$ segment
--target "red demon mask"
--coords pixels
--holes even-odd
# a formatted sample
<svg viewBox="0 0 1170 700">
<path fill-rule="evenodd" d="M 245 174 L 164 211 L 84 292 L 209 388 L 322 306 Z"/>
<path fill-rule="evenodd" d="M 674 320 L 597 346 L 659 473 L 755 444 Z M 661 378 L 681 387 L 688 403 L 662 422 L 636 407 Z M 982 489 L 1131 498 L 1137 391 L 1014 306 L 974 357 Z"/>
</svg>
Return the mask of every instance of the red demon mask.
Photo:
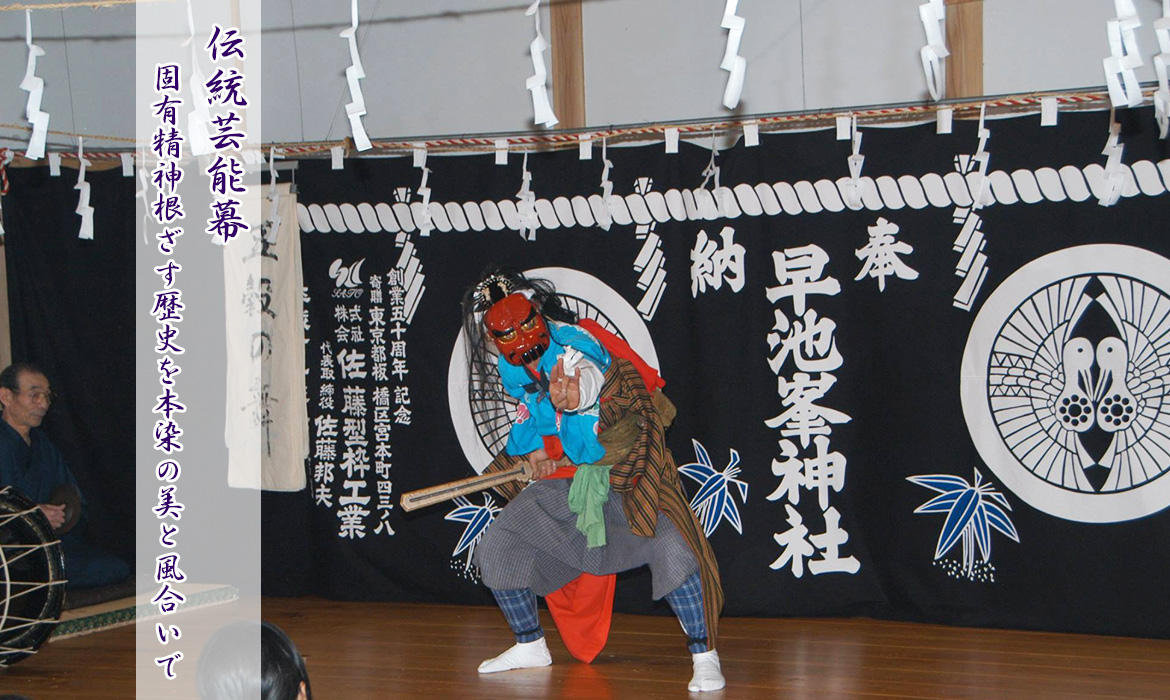
<svg viewBox="0 0 1170 700">
<path fill-rule="evenodd" d="M 550 345 L 550 335 L 544 319 L 530 300 L 518 293 L 508 295 L 491 306 L 484 314 L 484 323 L 501 355 L 512 365 L 522 365 L 539 359 Z"/>
</svg>

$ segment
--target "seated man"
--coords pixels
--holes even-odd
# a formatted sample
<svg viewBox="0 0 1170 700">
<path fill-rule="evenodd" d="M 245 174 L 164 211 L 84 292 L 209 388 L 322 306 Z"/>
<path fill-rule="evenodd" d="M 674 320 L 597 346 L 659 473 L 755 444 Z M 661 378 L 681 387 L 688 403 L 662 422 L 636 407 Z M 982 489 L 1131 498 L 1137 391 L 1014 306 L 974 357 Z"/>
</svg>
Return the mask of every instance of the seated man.
<svg viewBox="0 0 1170 700">
<path fill-rule="evenodd" d="M 52 394 L 47 377 L 36 366 L 26 363 L 16 363 L 0 372 L 0 406 L 2 410 L 0 425 L 0 487 L 12 486 L 37 504 L 55 530 L 62 528 L 70 518 L 65 503 L 52 503 L 54 492 L 67 485 L 77 489 L 77 485 L 60 452 L 40 427 L 52 401 Z M 120 582 L 130 576 L 130 567 L 126 562 L 87 544 L 83 538 L 84 499 L 77 490 L 80 512 L 74 526 L 60 538 L 65 559 L 67 588 L 91 587 Z"/>
</svg>

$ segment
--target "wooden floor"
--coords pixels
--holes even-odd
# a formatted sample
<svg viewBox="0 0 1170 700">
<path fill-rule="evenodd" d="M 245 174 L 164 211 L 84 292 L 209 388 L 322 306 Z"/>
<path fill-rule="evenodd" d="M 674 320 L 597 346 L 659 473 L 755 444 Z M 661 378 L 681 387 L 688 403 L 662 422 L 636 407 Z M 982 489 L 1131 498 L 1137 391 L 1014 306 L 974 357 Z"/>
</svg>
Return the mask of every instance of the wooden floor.
<svg viewBox="0 0 1170 700">
<path fill-rule="evenodd" d="M 707 698 L 749 699 L 900 698 L 1060 698 L 1170 698 L 1170 641 L 960 628 L 854 619 L 723 619 L 720 652 L 728 685 L 724 691 L 703 695 Z M 648 700 L 685 697 L 691 667 L 676 620 L 666 617 L 616 616 L 609 644 L 592 666 L 571 660 L 545 617 L 554 666 L 480 677 L 475 666 L 512 643 L 499 613 L 494 608 L 334 602 L 311 598 L 263 600 L 264 617 L 286 629 L 305 655 L 316 700 L 407 699 L 513 699 L 574 698 L 596 700 Z M 41 652 L 0 673 L 0 693 L 20 693 L 37 700 L 123 700 L 134 696 L 134 627 L 125 627 L 49 644 Z M 194 698 L 187 681 L 194 672 L 194 660 L 187 659 L 173 697 Z M 185 640 L 194 642 L 207 631 L 185 631 Z"/>
</svg>

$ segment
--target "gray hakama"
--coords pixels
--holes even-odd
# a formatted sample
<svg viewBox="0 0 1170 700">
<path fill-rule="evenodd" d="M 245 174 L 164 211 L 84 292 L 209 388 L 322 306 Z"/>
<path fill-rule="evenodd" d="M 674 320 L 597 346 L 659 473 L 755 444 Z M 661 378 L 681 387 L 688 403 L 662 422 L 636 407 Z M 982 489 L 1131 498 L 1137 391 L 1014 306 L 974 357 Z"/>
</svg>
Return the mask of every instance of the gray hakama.
<svg viewBox="0 0 1170 700">
<path fill-rule="evenodd" d="M 611 491 L 604 507 L 607 544 L 588 549 L 585 535 L 576 529 L 577 515 L 568 508 L 568 494 L 572 479 L 545 479 L 530 484 L 499 513 L 476 546 L 473 561 L 480 569 L 483 583 L 495 590 L 530 589 L 540 597 L 555 591 L 585 572 L 597 575 L 607 575 L 649 565 L 652 576 L 652 596 L 657 600 L 672 591 L 698 570 L 696 558 L 673 523 L 660 512 L 657 517 L 656 536 L 648 538 L 632 535 L 623 511 L 621 495 Z"/>
</svg>

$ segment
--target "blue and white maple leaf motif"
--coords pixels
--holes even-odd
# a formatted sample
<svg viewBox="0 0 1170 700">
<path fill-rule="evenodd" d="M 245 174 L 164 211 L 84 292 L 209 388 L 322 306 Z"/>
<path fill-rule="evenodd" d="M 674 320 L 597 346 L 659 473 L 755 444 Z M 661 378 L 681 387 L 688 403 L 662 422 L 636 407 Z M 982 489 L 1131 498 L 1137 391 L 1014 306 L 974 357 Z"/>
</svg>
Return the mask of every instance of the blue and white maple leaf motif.
<svg viewBox="0 0 1170 700">
<path fill-rule="evenodd" d="M 720 472 L 714 468 L 707 451 L 703 445 L 693 438 L 692 441 L 698 462 L 681 465 L 678 470 L 701 485 L 690 503 L 690 507 L 703 525 L 705 535 L 709 537 L 725 518 L 738 533 L 742 535 L 742 524 L 736 503 L 729 487 L 732 483 L 738 488 L 741 501 L 746 502 L 748 490 L 748 484 L 736 478 L 741 473 L 738 467 L 739 455 L 735 449 L 730 449 L 730 463 Z"/>
<path fill-rule="evenodd" d="M 451 556 L 458 557 L 463 553 L 467 552 L 466 565 L 470 569 L 475 546 L 500 509 L 495 503 L 491 495 L 485 493 L 483 505 L 474 504 L 465 496 L 457 497 L 454 502 L 457 507 L 445 516 L 445 520 L 467 523 L 462 535 Z"/>
<path fill-rule="evenodd" d="M 989 563 L 991 555 L 991 529 L 997 530 L 1018 543 L 1019 536 L 1007 513 L 1012 508 L 1003 494 L 994 490 L 991 483 L 985 483 L 977 468 L 974 472 L 975 482 L 973 486 L 960 477 L 942 474 L 906 477 L 911 482 L 940 493 L 917 508 L 913 513 L 947 513 L 933 559 L 939 560 L 958 543 L 962 542 L 962 569 L 969 577 L 975 566 L 976 549 L 982 562 Z"/>
</svg>

